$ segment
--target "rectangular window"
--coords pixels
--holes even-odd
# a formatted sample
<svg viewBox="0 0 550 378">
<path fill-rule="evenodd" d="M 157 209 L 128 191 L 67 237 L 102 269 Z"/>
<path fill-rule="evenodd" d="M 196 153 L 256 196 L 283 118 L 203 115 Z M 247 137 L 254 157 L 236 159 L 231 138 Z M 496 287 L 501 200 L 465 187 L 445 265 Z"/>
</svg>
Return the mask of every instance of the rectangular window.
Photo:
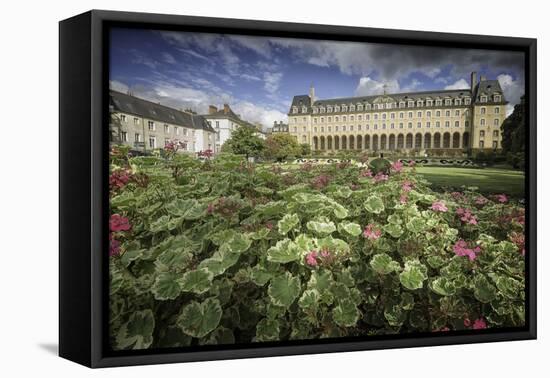
<svg viewBox="0 0 550 378">
<path fill-rule="evenodd" d="M 413 112 L 408 112 L 408 117 L 411 118 L 413 117 Z"/>
<path fill-rule="evenodd" d="M 455 116 L 458 116 L 456 117 L 460 116 L 460 110 L 456 109 L 458 110 L 455 110 Z"/>
<path fill-rule="evenodd" d="M 498 147 L 498 143 L 497 141 L 493 141 L 492 145 L 493 147 L 493 149 L 497 149 Z"/>
<path fill-rule="evenodd" d="M 480 107 L 480 114 L 486 114 L 486 108 L 482 107 L 481 109 Z"/>
<path fill-rule="evenodd" d="M 450 127 L 450 122 L 449 121 L 445 121 L 445 127 Z"/>
<path fill-rule="evenodd" d="M 493 133 L 493 137 L 494 137 L 498 138 L 499 136 L 499 132 L 498 130 L 494 130 Z"/>
<path fill-rule="evenodd" d="M 152 121 L 148 121 L 148 129 L 152 131 L 155 131 L 155 123 Z"/>
<path fill-rule="evenodd" d="M 125 131 L 121 131 L 121 138 L 122 142 L 128 142 L 128 133 Z"/>
<path fill-rule="evenodd" d="M 439 128 L 440 126 L 440 121 L 436 121 L 436 128 Z"/>
<path fill-rule="evenodd" d="M 494 119 L 494 126 L 499 126 L 500 122 L 499 119 Z"/>
<path fill-rule="evenodd" d="M 426 128 L 430 128 L 431 126 L 431 122 L 429 121 L 427 122 L 426 123 Z"/>
<path fill-rule="evenodd" d="M 460 122 L 459 121 L 455 121 L 455 127 L 460 127 Z"/>
<path fill-rule="evenodd" d="M 404 125 L 403 123 L 399 123 L 399 128 L 402 129 L 403 129 Z"/>
<path fill-rule="evenodd" d="M 165 133 L 169 133 L 170 132 L 169 127 L 170 126 L 166 124 L 165 123 L 164 128 Z"/>
<path fill-rule="evenodd" d="M 426 113 L 426 117 L 429 118 L 431 118 L 431 111 L 427 111 Z"/>
<path fill-rule="evenodd" d="M 154 136 L 150 136 L 149 139 L 149 147 L 152 148 L 156 148 L 156 137 Z"/>
<path fill-rule="evenodd" d="M 140 142 L 141 140 L 141 135 L 139 133 L 135 133 L 135 136 L 134 141 L 136 142 Z"/>
<path fill-rule="evenodd" d="M 134 121 L 134 125 L 139 125 L 140 121 L 139 118 L 134 118 L 133 121 Z"/>
<path fill-rule="evenodd" d="M 484 148 L 484 141 L 479 141 L 479 148 Z"/>
<path fill-rule="evenodd" d="M 417 113 L 417 117 L 420 118 L 422 117 L 422 112 L 420 111 L 418 112 Z"/>
<path fill-rule="evenodd" d="M 399 113 L 399 118 L 402 119 L 404 118 L 404 113 L 402 112 Z"/>
<path fill-rule="evenodd" d="M 421 122 L 418 122 L 417 124 L 417 128 L 421 128 L 422 125 Z"/>
<path fill-rule="evenodd" d="M 441 111 L 437 110 L 439 111 L 436 111 L 436 117 L 440 117 L 441 115 Z"/>
<path fill-rule="evenodd" d="M 395 119 L 395 113 L 391 113 L 390 117 L 391 119 Z"/>
<path fill-rule="evenodd" d="M 485 126 L 485 119 L 481 119 L 480 121 L 480 125 L 483 126 Z"/>
<path fill-rule="evenodd" d="M 484 130 L 480 130 L 480 136 L 482 139 L 485 135 L 485 131 Z"/>
<path fill-rule="evenodd" d="M 496 114 L 500 114 L 500 107 L 495 107 L 494 110 L 495 115 Z"/>
<path fill-rule="evenodd" d="M 408 124 L 408 128 L 412 128 L 413 127 L 412 122 L 409 122 Z"/>
<path fill-rule="evenodd" d="M 121 121 L 123 122 L 127 122 L 127 118 L 126 115 L 123 114 L 119 117 L 121 117 Z"/>
<path fill-rule="evenodd" d="M 445 112 L 445 116 L 447 117 L 450 117 L 451 115 L 450 110 L 448 110 Z"/>
</svg>

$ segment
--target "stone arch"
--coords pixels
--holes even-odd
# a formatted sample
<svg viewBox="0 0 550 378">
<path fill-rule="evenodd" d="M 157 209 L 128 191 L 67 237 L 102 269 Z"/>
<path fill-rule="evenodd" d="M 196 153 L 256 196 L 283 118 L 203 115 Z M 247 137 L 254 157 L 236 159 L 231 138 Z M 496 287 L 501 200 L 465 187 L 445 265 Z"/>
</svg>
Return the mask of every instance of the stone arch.
<svg viewBox="0 0 550 378">
<path fill-rule="evenodd" d="M 372 150 L 377 151 L 379 147 L 378 142 L 379 140 L 378 135 L 373 135 L 372 138 Z"/>
<path fill-rule="evenodd" d="M 399 149 L 403 149 L 404 147 L 404 136 L 403 134 L 399 134 L 397 138 L 397 148 Z"/>
<path fill-rule="evenodd" d="M 452 138 L 452 148 L 460 148 L 460 133 L 458 132 L 454 132 Z"/>
<path fill-rule="evenodd" d="M 450 148 L 451 144 L 451 136 L 449 132 L 445 132 L 443 136 L 443 148 Z"/>
<path fill-rule="evenodd" d="M 370 137 L 369 135 L 365 135 L 364 144 L 365 144 L 364 147 L 366 149 L 370 149 L 371 145 L 370 147 Z"/>
<path fill-rule="evenodd" d="M 355 149 L 355 139 L 353 135 L 350 135 L 348 138 L 348 142 L 349 146 L 348 149 L 353 150 Z"/>
<path fill-rule="evenodd" d="M 389 135 L 389 139 L 388 148 L 390 150 L 395 150 L 396 146 L 396 138 L 394 134 L 390 134 L 392 135 Z"/>
<path fill-rule="evenodd" d="M 335 150 L 339 150 L 340 148 L 340 140 L 338 135 L 335 135 L 334 138 L 334 148 Z"/>
<path fill-rule="evenodd" d="M 433 147 L 436 148 L 441 148 L 441 134 L 439 133 L 435 133 L 434 136 Z"/>
<path fill-rule="evenodd" d="M 380 138 L 380 149 L 382 150 L 386 150 L 387 148 L 387 136 L 386 134 L 382 134 Z"/>
<path fill-rule="evenodd" d="M 320 136 L 320 148 L 321 150 L 325 150 L 326 145 L 325 144 L 325 136 Z"/>
<path fill-rule="evenodd" d="M 430 149 L 432 146 L 431 139 L 431 135 L 430 133 L 426 133 L 424 136 L 424 149 Z"/>
<path fill-rule="evenodd" d="M 414 147 L 416 149 L 421 149 L 422 147 L 422 135 L 421 133 L 417 133 L 415 136 Z"/>
<path fill-rule="evenodd" d="M 314 136 L 313 139 L 313 148 L 314 150 L 318 150 L 319 145 L 319 141 L 317 136 Z"/>
<path fill-rule="evenodd" d="M 333 143 L 332 136 L 328 135 L 330 136 L 327 136 L 327 148 L 328 150 L 332 150 L 333 148 Z"/>
<path fill-rule="evenodd" d="M 347 138 L 344 134 L 342 137 L 341 135 L 341 148 L 342 150 L 346 150 L 347 148 Z"/>
<path fill-rule="evenodd" d="M 413 135 L 414 134 L 410 133 L 406 135 L 405 146 L 405 148 L 409 149 L 413 148 Z"/>
<path fill-rule="evenodd" d="M 363 135 L 357 135 L 356 140 L 356 147 L 358 150 L 362 150 L 363 149 L 362 136 Z"/>
</svg>

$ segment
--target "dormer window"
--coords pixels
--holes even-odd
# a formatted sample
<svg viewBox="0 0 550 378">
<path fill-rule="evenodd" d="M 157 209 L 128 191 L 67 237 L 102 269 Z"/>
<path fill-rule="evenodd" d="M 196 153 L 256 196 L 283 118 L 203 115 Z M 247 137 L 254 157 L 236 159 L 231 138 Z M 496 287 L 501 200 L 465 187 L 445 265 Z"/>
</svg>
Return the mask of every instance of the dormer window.
<svg viewBox="0 0 550 378">
<path fill-rule="evenodd" d="M 410 100 L 412 101 L 408 101 L 408 107 L 414 107 L 414 101 Z"/>
<path fill-rule="evenodd" d="M 346 112 L 347 110 L 347 106 L 346 105 L 342 105 L 341 108 L 343 112 Z"/>
<path fill-rule="evenodd" d="M 350 105 L 349 109 L 351 112 L 355 111 L 355 105 Z"/>
<path fill-rule="evenodd" d="M 442 105 L 442 101 L 443 100 L 439 99 L 437 100 L 436 101 L 436 106 L 441 106 Z"/>
<path fill-rule="evenodd" d="M 471 99 L 468 97 L 464 99 L 465 106 L 466 105 L 470 105 L 471 103 Z"/>
<path fill-rule="evenodd" d="M 297 113 L 298 113 L 298 107 L 297 106 L 293 106 L 292 111 L 294 114 Z"/>
<path fill-rule="evenodd" d="M 302 109 L 302 113 L 307 113 L 307 107 L 303 106 Z"/>
<path fill-rule="evenodd" d="M 423 105 L 423 101 L 422 100 L 418 100 L 417 102 L 417 106 L 420 107 L 424 106 Z"/>
<path fill-rule="evenodd" d="M 449 99 L 445 99 L 445 106 L 450 106 L 451 104 L 451 100 Z"/>
<path fill-rule="evenodd" d="M 433 101 L 431 100 L 426 100 L 426 106 L 432 106 L 433 105 Z"/>
<path fill-rule="evenodd" d="M 495 94 L 494 97 L 494 101 L 496 102 L 500 102 L 501 100 L 501 95 L 499 95 Z"/>
<path fill-rule="evenodd" d="M 486 95 L 482 95 L 481 97 L 480 95 L 480 102 L 484 103 L 487 102 L 487 97 Z"/>
<path fill-rule="evenodd" d="M 326 112 L 326 108 L 325 107 L 321 107 L 320 109 L 320 113 L 325 113 Z"/>
<path fill-rule="evenodd" d="M 340 112 L 340 106 L 336 105 L 334 108 L 335 113 L 336 112 Z"/>
<path fill-rule="evenodd" d="M 371 104 L 367 103 L 366 106 L 366 110 L 371 110 Z"/>
<path fill-rule="evenodd" d="M 316 114 L 318 113 L 318 108 L 316 107 L 311 108 L 313 109 L 313 113 Z"/>
<path fill-rule="evenodd" d="M 461 100 L 457 98 L 456 100 L 455 98 L 454 104 L 457 105 L 461 105 Z"/>
<path fill-rule="evenodd" d="M 386 103 L 386 109 L 391 109 L 392 107 L 392 103 Z"/>
<path fill-rule="evenodd" d="M 357 110 L 360 111 L 362 111 L 364 107 L 363 106 L 362 104 L 358 104 L 357 106 Z"/>
<path fill-rule="evenodd" d="M 405 106 L 405 102 L 404 101 L 400 101 L 399 103 L 399 107 L 402 108 L 406 107 Z"/>
</svg>

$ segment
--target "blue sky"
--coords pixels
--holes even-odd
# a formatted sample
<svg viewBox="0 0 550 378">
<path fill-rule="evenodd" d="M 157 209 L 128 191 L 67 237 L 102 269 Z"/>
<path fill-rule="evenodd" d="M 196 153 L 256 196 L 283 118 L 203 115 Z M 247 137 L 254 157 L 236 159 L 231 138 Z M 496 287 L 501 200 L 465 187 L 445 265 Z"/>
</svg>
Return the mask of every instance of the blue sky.
<svg viewBox="0 0 550 378">
<path fill-rule="evenodd" d="M 310 84 L 315 87 L 316 97 L 321 99 L 362 95 L 381 94 L 385 85 L 389 93 L 438 89 L 464 88 L 469 86 L 470 72 L 475 70 L 491 79 L 498 79 L 510 103 L 509 112 L 524 92 L 524 71 L 522 54 L 502 51 L 470 50 L 381 44 L 260 37 L 131 29 L 113 29 L 111 36 L 110 84 L 112 88 L 133 93 L 137 96 L 178 108 L 189 108 L 204 114 L 210 104 L 221 106 L 226 102 L 246 120 L 269 126 L 276 120 L 285 120 L 293 95 L 308 94 Z"/>
</svg>

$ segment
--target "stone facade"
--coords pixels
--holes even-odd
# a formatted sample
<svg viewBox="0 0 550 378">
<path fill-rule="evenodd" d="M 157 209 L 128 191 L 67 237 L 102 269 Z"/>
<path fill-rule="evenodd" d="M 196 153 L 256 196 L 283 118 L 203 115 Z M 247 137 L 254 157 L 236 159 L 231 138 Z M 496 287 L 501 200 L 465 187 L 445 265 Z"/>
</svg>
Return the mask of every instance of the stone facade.
<svg viewBox="0 0 550 378">
<path fill-rule="evenodd" d="M 467 89 L 406 93 L 388 94 L 360 97 L 329 99 L 316 99 L 312 87 L 308 95 L 294 96 L 289 113 L 289 133 L 295 137 L 299 143 L 309 143 L 313 150 L 329 151 L 340 150 L 364 150 L 385 151 L 398 150 L 463 149 L 501 149 L 501 132 L 500 127 L 505 118 L 505 107 L 507 103 L 498 80 L 487 80 L 482 75 L 478 84 L 476 72 L 471 75 L 471 88 Z"/>
</svg>

